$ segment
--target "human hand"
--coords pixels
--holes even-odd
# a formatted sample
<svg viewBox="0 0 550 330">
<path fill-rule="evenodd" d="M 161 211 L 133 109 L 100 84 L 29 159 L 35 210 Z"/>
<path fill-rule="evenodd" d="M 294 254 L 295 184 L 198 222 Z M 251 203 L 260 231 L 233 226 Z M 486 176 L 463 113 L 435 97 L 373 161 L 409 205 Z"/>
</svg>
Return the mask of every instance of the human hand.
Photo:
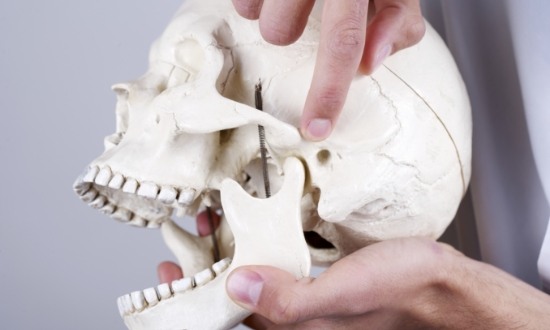
<svg viewBox="0 0 550 330">
<path fill-rule="evenodd" d="M 352 80 L 358 71 L 363 74 L 370 74 L 391 54 L 417 43 L 423 37 L 425 28 L 418 0 L 325 0 L 322 17 L 321 38 L 312 83 L 305 104 L 301 121 L 301 133 L 307 139 L 316 141 L 325 139 L 329 136 L 341 112 Z M 260 32 L 265 40 L 275 45 L 287 45 L 296 41 L 303 32 L 315 0 L 280 1 L 276 0 L 232 0 L 235 8 L 240 15 L 249 19 L 259 19 Z"/>
<path fill-rule="evenodd" d="M 259 315 L 254 315 L 251 324 L 260 329 L 292 328 L 297 329 L 424 329 L 429 328 L 474 329 L 547 328 L 550 324 L 550 297 L 500 270 L 489 265 L 467 258 L 449 246 L 426 239 L 410 238 L 382 242 L 364 248 L 336 262 L 316 279 L 308 278 L 296 280 L 292 275 L 272 267 L 262 266 L 252 266 L 240 267 L 231 273 L 227 282 L 228 294 L 240 305 Z"/>
</svg>

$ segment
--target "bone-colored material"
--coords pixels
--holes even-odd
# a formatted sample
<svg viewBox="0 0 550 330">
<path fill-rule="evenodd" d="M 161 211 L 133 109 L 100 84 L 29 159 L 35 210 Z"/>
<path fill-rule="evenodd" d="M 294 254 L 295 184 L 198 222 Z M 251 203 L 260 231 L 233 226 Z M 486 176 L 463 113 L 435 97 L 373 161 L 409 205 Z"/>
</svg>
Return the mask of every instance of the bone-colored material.
<svg viewBox="0 0 550 330">
<path fill-rule="evenodd" d="M 75 190 L 85 202 L 116 219 L 134 226 L 161 229 L 166 242 L 187 274 L 198 274 L 191 280 L 162 285 L 142 292 L 149 307 L 141 306 L 141 296 L 129 295 L 119 298 L 118 304 L 128 326 L 133 329 L 225 328 L 239 321 L 246 313 L 234 306 L 222 293 L 226 274 L 237 265 L 253 263 L 278 265 L 278 258 L 301 259 L 301 251 L 288 248 L 302 243 L 302 231 L 292 217 L 270 224 L 271 208 L 289 210 L 299 203 L 303 230 L 314 232 L 332 244 L 331 248 L 309 247 L 314 263 L 329 264 L 364 246 L 380 240 L 410 236 L 438 237 L 452 220 L 470 179 L 471 125 L 469 101 L 456 65 L 442 41 L 430 26 L 421 42 L 390 57 L 371 76 L 357 76 L 352 83 L 341 117 L 330 138 L 321 142 L 303 141 L 297 128 L 313 73 L 320 32 L 319 18 L 311 17 L 301 38 L 287 48 L 269 45 L 262 39 L 257 22 L 243 19 L 234 10 L 230 1 L 208 0 L 187 0 L 151 50 L 149 70 L 137 80 L 112 86 L 117 98 L 117 131 L 105 139 L 105 152 L 91 164 L 75 184 Z M 217 211 L 223 205 L 227 221 L 222 221 L 216 232 L 222 258 L 234 258 L 228 271 L 225 262 L 213 266 L 211 237 L 198 237 L 182 230 L 170 217 L 175 213 L 193 215 L 208 206 Z M 233 179 L 255 197 L 263 197 L 263 181 L 258 142 L 258 124 L 264 127 L 270 156 L 268 170 L 273 192 L 282 191 L 267 201 L 255 200 L 224 180 Z M 295 163 L 299 158 L 307 172 L 307 180 L 299 179 L 301 194 L 288 193 L 289 175 L 295 176 L 294 170 L 283 168 L 285 162 Z M 260 79 L 262 83 L 264 112 L 254 109 L 254 88 Z M 265 250 L 268 246 L 282 251 L 277 257 Z M 317 1 L 314 13 L 318 13 L 323 1 Z M 265 243 L 274 239 L 275 247 Z"/>
<path fill-rule="evenodd" d="M 161 302 L 138 313 L 141 302 L 132 308 L 123 306 L 122 312 L 126 324 L 130 329 L 137 330 L 153 329 L 159 330 L 194 329 L 226 329 L 237 324 L 250 313 L 237 305 L 225 294 L 225 283 L 228 274 L 238 266 L 252 264 L 263 264 L 272 265 L 291 272 L 298 278 L 308 276 L 310 269 L 310 259 L 308 249 L 302 235 L 300 201 L 302 195 L 305 176 L 303 166 L 296 158 L 289 158 L 284 166 L 285 180 L 283 186 L 278 193 L 269 199 L 256 199 L 248 195 L 235 181 L 227 180 L 223 182 L 221 192 L 225 215 L 235 237 L 236 249 L 234 258 L 229 268 L 213 277 L 213 272 L 209 269 L 202 271 L 194 277 L 197 287 L 180 293 L 172 285 L 174 293 L 169 296 L 170 288 L 168 284 L 162 285 Z M 123 296 L 118 300 L 123 302 L 127 299 Z M 269 227 L 274 230 L 264 230 Z M 222 269 L 227 267 L 220 264 Z"/>
</svg>

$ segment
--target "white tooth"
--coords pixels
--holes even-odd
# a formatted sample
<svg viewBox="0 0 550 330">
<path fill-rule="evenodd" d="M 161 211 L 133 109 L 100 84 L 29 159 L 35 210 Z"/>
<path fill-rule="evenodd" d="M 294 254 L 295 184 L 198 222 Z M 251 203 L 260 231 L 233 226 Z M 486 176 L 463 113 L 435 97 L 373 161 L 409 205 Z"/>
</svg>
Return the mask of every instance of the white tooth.
<svg viewBox="0 0 550 330">
<path fill-rule="evenodd" d="M 95 166 L 90 168 L 89 168 L 87 173 L 85 174 L 83 178 L 83 182 L 94 182 L 95 177 L 96 177 L 99 172 L 99 167 Z"/>
<path fill-rule="evenodd" d="M 123 222 L 127 222 L 131 220 L 133 216 L 133 213 L 127 209 L 119 207 L 111 216 L 111 217 L 115 219 Z"/>
<path fill-rule="evenodd" d="M 116 190 L 121 189 L 124 183 L 124 177 L 120 174 L 115 174 L 108 184 L 109 188 L 115 189 Z"/>
<path fill-rule="evenodd" d="M 169 299 L 172 295 L 172 293 L 170 287 L 168 283 L 164 283 L 162 284 L 157 286 L 157 291 L 161 299 Z"/>
<path fill-rule="evenodd" d="M 129 294 L 127 294 L 121 297 L 121 301 L 125 314 L 129 314 L 135 312 L 131 297 Z"/>
<path fill-rule="evenodd" d="M 133 194 L 135 194 L 138 188 L 138 183 L 135 179 L 129 178 L 131 179 L 127 179 L 123 187 L 123 192 Z"/>
<path fill-rule="evenodd" d="M 108 215 L 112 215 L 115 211 L 116 210 L 116 206 L 115 205 L 111 203 L 107 203 L 106 205 L 102 207 L 99 211 L 103 213 L 104 214 Z"/>
<path fill-rule="evenodd" d="M 105 206 L 107 202 L 107 198 L 104 196 L 100 195 L 92 202 L 88 205 L 95 209 L 100 209 Z"/>
<path fill-rule="evenodd" d="M 179 206 L 176 209 L 176 216 L 181 218 L 188 214 L 188 209 L 187 207 L 183 207 Z"/>
<path fill-rule="evenodd" d="M 231 262 L 231 260 L 230 258 L 226 258 L 224 259 L 219 261 L 213 265 L 212 264 L 212 269 L 215 273 L 217 277 L 218 276 L 228 268 Z"/>
<path fill-rule="evenodd" d="M 120 298 L 117 298 L 117 304 L 119 312 L 122 318 L 125 314 L 125 311 L 123 303 L 123 301 L 122 297 L 118 297 Z"/>
<path fill-rule="evenodd" d="M 172 204 L 175 200 L 177 196 L 177 191 L 173 187 L 163 186 L 159 194 L 157 199 L 166 204 Z"/>
<path fill-rule="evenodd" d="M 138 216 L 134 216 L 134 218 L 130 221 L 130 225 L 136 226 L 139 227 L 145 227 L 148 225 L 148 221 Z"/>
<path fill-rule="evenodd" d="M 84 202 L 89 203 L 96 199 L 97 195 L 98 195 L 98 191 L 94 189 L 91 189 L 80 198 L 84 201 Z"/>
<path fill-rule="evenodd" d="M 144 296 L 149 306 L 154 306 L 159 302 L 159 298 L 155 289 L 156 288 L 148 288 L 143 291 Z"/>
<path fill-rule="evenodd" d="M 140 196 L 151 199 L 155 199 L 157 196 L 159 189 L 157 185 L 151 182 L 145 182 L 140 185 L 138 191 L 137 189 L 137 194 Z"/>
<path fill-rule="evenodd" d="M 134 307 L 137 311 L 141 311 L 146 307 L 146 303 L 145 298 L 142 291 L 135 291 L 130 294 L 131 296 L 132 302 Z"/>
<path fill-rule="evenodd" d="M 214 277 L 212 270 L 208 269 L 206 269 L 194 275 L 195 283 L 195 285 L 198 287 L 203 285 L 207 283 L 213 279 Z"/>
<path fill-rule="evenodd" d="M 155 221 L 149 221 L 147 224 L 147 228 L 153 229 L 157 229 L 160 228 L 161 224 L 161 222 Z"/>
<path fill-rule="evenodd" d="M 192 278 L 188 277 L 182 279 L 176 280 L 172 282 L 172 288 L 175 293 L 182 293 L 188 291 L 192 289 Z"/>
<path fill-rule="evenodd" d="M 211 207 L 212 205 L 212 201 L 209 193 L 207 193 L 203 195 L 202 200 L 203 204 L 208 207 Z"/>
<path fill-rule="evenodd" d="M 189 206 L 194 201 L 196 192 L 195 189 L 189 188 L 187 189 L 182 190 L 178 199 L 178 203 L 184 206 Z"/>
<path fill-rule="evenodd" d="M 107 185 L 110 180 L 112 176 L 112 173 L 110 168 L 108 167 L 104 167 L 106 168 L 101 169 L 97 175 L 95 179 L 95 183 L 101 186 L 107 186 Z"/>
<path fill-rule="evenodd" d="M 90 183 L 79 181 L 77 184 L 76 182 L 73 188 L 76 193 L 81 196 L 82 195 L 89 191 L 92 186 Z"/>
</svg>

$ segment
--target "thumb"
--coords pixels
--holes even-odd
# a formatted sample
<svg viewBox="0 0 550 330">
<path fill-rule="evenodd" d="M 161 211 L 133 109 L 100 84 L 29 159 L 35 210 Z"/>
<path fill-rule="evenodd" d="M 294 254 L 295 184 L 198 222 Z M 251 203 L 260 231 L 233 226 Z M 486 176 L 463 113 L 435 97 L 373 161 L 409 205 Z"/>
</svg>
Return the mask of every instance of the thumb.
<svg viewBox="0 0 550 330">
<path fill-rule="evenodd" d="M 290 324 L 315 318 L 319 316 L 324 310 L 323 306 L 316 306 L 314 302 L 319 301 L 316 297 L 312 285 L 314 279 L 309 277 L 300 279 L 296 279 L 292 274 L 270 266 L 246 266 L 235 269 L 229 276 L 226 283 L 226 288 L 229 296 L 238 304 L 254 313 L 259 314 L 277 324 Z"/>
</svg>

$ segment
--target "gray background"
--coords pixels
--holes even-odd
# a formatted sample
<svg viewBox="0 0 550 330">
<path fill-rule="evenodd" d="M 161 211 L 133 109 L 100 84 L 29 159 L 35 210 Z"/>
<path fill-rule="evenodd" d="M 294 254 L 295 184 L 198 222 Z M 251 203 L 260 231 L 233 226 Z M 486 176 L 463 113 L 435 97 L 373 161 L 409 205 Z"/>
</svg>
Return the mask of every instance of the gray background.
<svg viewBox="0 0 550 330">
<path fill-rule="evenodd" d="M 162 31 L 181 2 L 180 0 L 160 1 L 101 0 L 89 1 L 15 1 L 1 0 L 0 5 L 0 144 L 1 163 L 0 178 L 0 329 L 125 329 L 116 308 L 116 298 L 120 295 L 157 284 L 156 266 L 159 261 L 173 258 L 157 231 L 131 228 L 111 220 L 81 202 L 72 191 L 72 183 L 90 161 L 103 151 L 103 137 L 115 131 L 115 96 L 109 87 L 115 83 L 135 78 L 146 70 L 149 46 Z"/>
</svg>

